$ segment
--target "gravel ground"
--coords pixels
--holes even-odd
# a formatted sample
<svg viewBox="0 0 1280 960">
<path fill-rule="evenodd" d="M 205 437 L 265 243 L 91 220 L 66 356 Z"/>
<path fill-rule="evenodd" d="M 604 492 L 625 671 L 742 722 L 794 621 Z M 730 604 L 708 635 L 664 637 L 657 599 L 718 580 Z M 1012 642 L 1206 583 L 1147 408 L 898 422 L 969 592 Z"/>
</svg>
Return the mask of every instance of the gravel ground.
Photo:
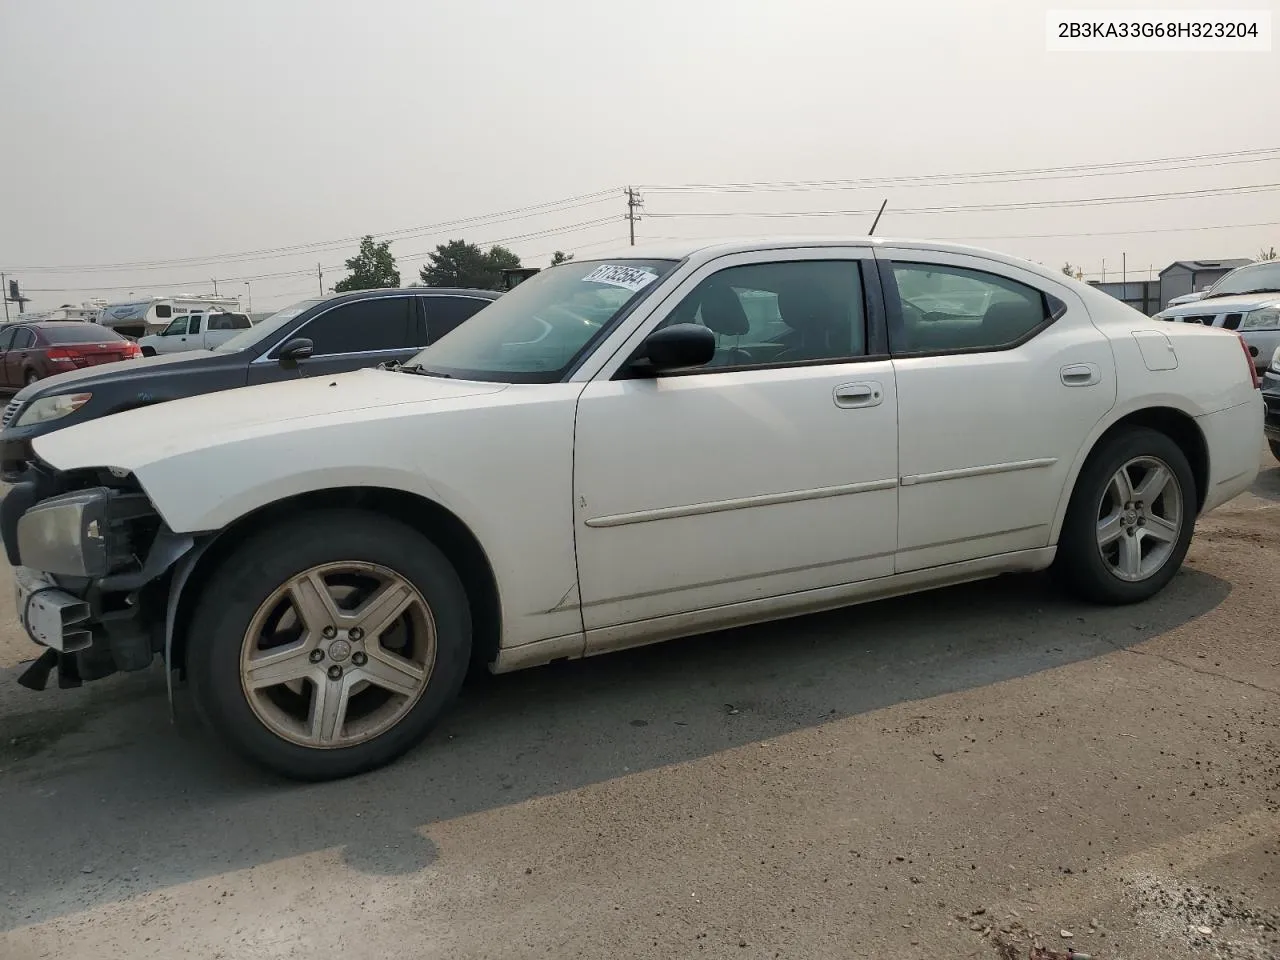
<svg viewBox="0 0 1280 960">
<path fill-rule="evenodd" d="M 1185 569 L 1159 599 L 1139 607 L 1100 610 L 1063 599 L 1043 577 L 1015 577 L 472 683 L 453 717 L 424 745 L 393 767 L 356 780 L 310 787 L 282 783 L 238 765 L 195 725 L 184 696 L 170 724 L 161 672 L 115 678 L 75 691 L 26 692 L 0 671 L 0 958 L 315 958 L 450 957 L 1018 958 L 1064 956 L 1069 946 L 1099 959 L 1280 957 L 1280 620 L 1280 470 L 1269 455 L 1254 491 L 1202 520 Z M 30 653 L 14 630 L 9 592 L 0 597 L 0 668 Z"/>
</svg>

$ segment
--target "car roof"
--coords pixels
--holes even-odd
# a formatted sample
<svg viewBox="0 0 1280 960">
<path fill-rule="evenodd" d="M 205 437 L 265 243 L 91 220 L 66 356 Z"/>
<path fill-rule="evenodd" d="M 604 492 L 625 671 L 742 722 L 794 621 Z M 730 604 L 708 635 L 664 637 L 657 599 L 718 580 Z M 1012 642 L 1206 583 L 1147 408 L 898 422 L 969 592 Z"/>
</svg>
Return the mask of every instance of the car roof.
<svg viewBox="0 0 1280 960">
<path fill-rule="evenodd" d="M 501 292 L 486 289 L 431 287 L 401 287 L 397 288 L 380 288 L 345 292 L 315 299 L 328 306 L 353 300 L 406 295 L 429 296 L 440 296 L 449 295 L 494 300 L 502 296 Z"/>
<path fill-rule="evenodd" d="M 801 235 L 800 236 L 736 237 L 708 239 L 674 240 L 631 246 L 620 246 L 601 254 L 582 258 L 591 261 L 617 259 L 656 259 L 679 260 L 694 258 L 703 262 L 729 254 L 812 247 L 906 248 L 925 252 L 948 253 L 976 256 L 1033 272 L 1049 278 L 1062 280 L 1062 275 L 1038 263 L 986 248 L 959 243 L 912 238 L 849 236 Z"/>
<path fill-rule="evenodd" d="M 111 330 L 111 328 L 101 326 L 89 321 L 24 321 L 17 319 L 4 324 L 0 324 L 0 329 L 22 326 L 41 329 L 56 328 L 73 328 L 96 327 L 103 330 Z"/>
</svg>

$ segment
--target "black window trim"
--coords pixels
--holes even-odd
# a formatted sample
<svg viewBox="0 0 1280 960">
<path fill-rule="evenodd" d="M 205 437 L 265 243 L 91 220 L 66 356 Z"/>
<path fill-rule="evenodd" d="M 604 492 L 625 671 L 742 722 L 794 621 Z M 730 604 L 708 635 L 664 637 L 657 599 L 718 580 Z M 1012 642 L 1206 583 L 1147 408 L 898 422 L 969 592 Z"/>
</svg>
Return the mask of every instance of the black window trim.
<svg viewBox="0 0 1280 960">
<path fill-rule="evenodd" d="M 778 260 L 763 260 L 720 268 L 710 273 L 695 285 L 694 290 L 712 276 L 737 266 L 756 266 L 785 263 L 846 262 L 856 267 L 861 277 L 867 352 L 860 356 L 711 367 L 704 366 L 653 374 L 634 370 L 632 366 L 644 339 L 611 376 L 610 380 L 656 379 L 725 373 L 842 365 L 890 360 L 885 303 L 880 272 L 875 267 L 875 257 L 870 255 L 863 257 L 807 257 Z M 661 318 L 660 325 L 683 300 L 682 296 Z M 719 259 L 741 255 L 735 252 L 710 260 L 706 265 L 711 266 Z M 778 250 L 759 253 L 777 253 L 786 251 Z M 837 249 L 863 249 L 859 248 L 832 248 Z"/>
<path fill-rule="evenodd" d="M 1040 288 L 1024 281 L 995 272 L 969 266 L 877 256 L 877 270 L 884 295 L 890 356 L 895 359 L 966 355 L 1004 352 L 1018 348 L 1033 339 L 1064 316 L 1068 308 L 1065 302 Z M 956 348 L 941 350 L 899 350 L 892 347 L 895 342 L 901 343 L 905 338 L 905 325 L 901 308 L 901 300 L 893 270 L 895 264 L 917 267 L 949 268 L 979 274 L 984 274 L 1023 286 L 1040 294 L 1046 318 L 1019 338 L 1002 345 Z"/>
</svg>

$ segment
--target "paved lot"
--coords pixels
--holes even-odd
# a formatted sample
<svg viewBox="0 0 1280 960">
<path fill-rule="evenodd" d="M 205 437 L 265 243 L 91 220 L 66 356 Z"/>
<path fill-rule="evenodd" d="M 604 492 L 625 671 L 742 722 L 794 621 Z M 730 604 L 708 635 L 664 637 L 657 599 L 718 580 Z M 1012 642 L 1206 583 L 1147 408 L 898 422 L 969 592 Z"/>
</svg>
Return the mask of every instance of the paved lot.
<svg viewBox="0 0 1280 960">
<path fill-rule="evenodd" d="M 196 727 L 184 702 L 170 725 L 161 673 L 116 678 L 76 692 L 29 693 L 0 671 L 0 957 L 114 958 L 651 957 L 1027 957 L 1029 932 L 1061 951 L 1069 944 L 1098 958 L 1277 957 L 1280 915 L 1280 470 L 1270 456 L 1254 492 L 1203 520 L 1186 567 L 1159 601 L 1129 609 L 1097 609 L 1066 601 L 1040 576 L 997 581 L 473 683 L 446 727 L 397 766 L 354 781 L 307 787 L 279 783 L 236 764 Z M 7 591 L 0 594 L 0 669 L 23 657 Z"/>
</svg>

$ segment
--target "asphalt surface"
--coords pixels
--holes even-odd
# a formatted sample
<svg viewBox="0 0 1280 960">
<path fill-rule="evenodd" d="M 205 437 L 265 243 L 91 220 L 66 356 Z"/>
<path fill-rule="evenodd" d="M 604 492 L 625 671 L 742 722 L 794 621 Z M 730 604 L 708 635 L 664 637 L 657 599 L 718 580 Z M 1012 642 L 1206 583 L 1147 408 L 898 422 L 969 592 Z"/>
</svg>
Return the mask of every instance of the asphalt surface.
<svg viewBox="0 0 1280 960">
<path fill-rule="evenodd" d="M 281 782 L 240 765 L 198 726 L 182 691 L 171 723 L 160 670 L 39 694 L 17 687 L 13 665 L 32 652 L 13 627 L 12 596 L 0 593 L 0 941 L 2 960 L 53 958 L 712 957 L 1027 957 L 1034 941 L 1103 958 L 1280 957 L 1280 469 L 1268 455 L 1254 492 L 1202 519 L 1185 569 L 1155 602 L 1114 610 L 1067 601 L 1045 577 L 1013 577 L 470 683 L 458 708 L 429 741 L 392 767 L 355 780 L 306 787 Z"/>
</svg>

